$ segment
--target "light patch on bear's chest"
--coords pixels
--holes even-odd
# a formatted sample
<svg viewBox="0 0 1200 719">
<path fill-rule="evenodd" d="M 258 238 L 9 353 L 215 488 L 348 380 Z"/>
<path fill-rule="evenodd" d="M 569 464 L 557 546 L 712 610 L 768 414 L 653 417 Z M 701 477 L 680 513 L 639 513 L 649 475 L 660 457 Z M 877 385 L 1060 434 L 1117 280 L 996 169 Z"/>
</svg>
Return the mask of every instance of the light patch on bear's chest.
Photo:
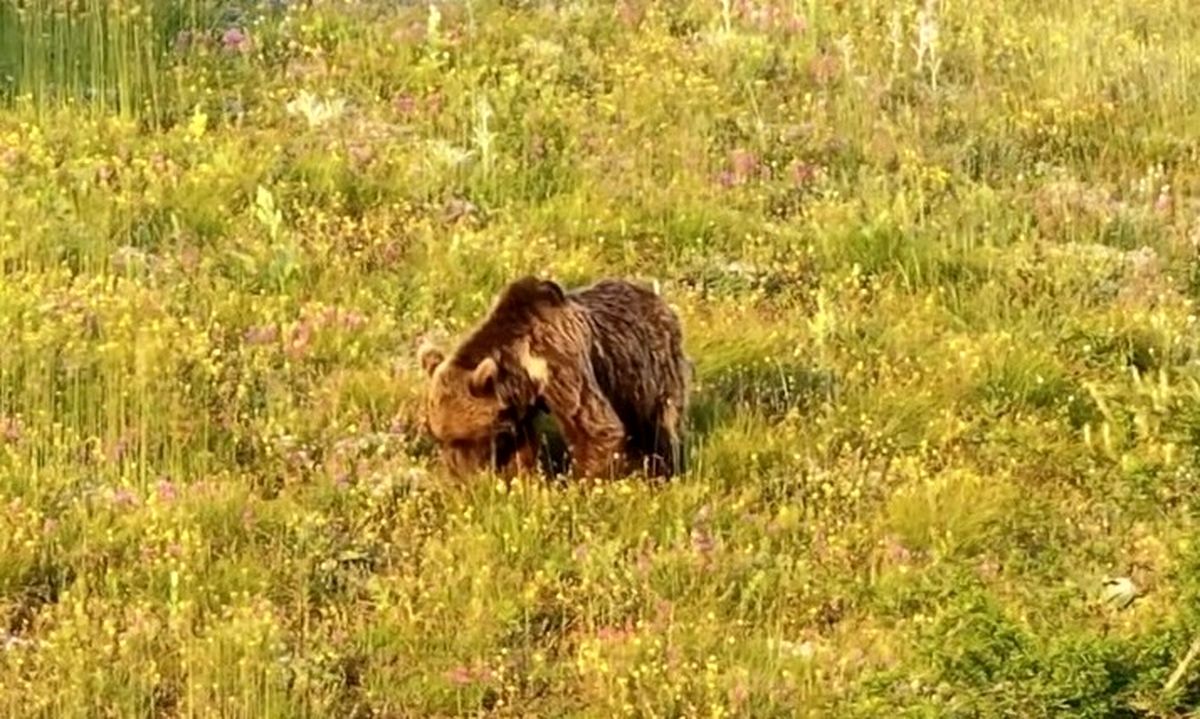
<svg viewBox="0 0 1200 719">
<path fill-rule="evenodd" d="M 523 362 L 523 366 L 533 382 L 540 386 L 545 384 L 549 379 L 549 371 L 546 359 L 531 355 L 527 355 Z"/>
<path fill-rule="evenodd" d="M 549 381 L 549 369 L 547 361 L 542 357 L 532 353 L 528 340 L 521 343 L 518 349 L 518 359 L 521 366 L 540 393 Z"/>
</svg>

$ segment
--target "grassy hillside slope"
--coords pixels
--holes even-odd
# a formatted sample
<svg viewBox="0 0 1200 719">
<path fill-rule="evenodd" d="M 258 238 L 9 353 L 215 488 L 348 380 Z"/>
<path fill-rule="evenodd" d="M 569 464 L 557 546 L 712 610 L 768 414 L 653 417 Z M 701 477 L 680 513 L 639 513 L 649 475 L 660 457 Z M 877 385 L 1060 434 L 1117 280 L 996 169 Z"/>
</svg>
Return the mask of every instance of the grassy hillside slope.
<svg viewBox="0 0 1200 719">
<path fill-rule="evenodd" d="M 1178 716 L 1200 704 L 1200 668 L 1184 658 L 1200 630 L 1200 371 L 1195 300 L 1200 292 L 1200 4 L 1186 0 L 874 0 L 286 2 L 0 0 L 0 716 L 697 716 Z M 475 322 L 507 280 L 543 269 L 567 285 L 616 274 L 656 281 L 681 314 L 699 377 L 691 417 L 691 474 L 662 489 L 633 479 L 590 490 L 525 480 L 508 492 L 488 478 L 456 485 L 439 473 L 420 427 L 416 343 L 427 333 L 452 338 Z"/>
</svg>

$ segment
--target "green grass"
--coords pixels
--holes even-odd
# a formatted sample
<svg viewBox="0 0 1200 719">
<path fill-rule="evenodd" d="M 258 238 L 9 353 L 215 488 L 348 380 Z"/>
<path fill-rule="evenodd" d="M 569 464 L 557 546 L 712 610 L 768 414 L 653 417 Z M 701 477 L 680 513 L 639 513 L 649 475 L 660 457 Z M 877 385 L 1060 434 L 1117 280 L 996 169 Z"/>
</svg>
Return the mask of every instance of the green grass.
<svg viewBox="0 0 1200 719">
<path fill-rule="evenodd" d="M 1200 7 L 1184 0 L 892 2 L 452 2 L 429 4 L 0 0 L 0 716 L 974 716 L 1167 717 L 1200 710 L 1200 668 L 1183 660 L 1200 629 L 1198 288 L 1200 232 Z M 593 490 L 526 479 L 507 491 L 487 476 L 455 484 L 440 472 L 421 426 L 417 342 L 428 333 L 452 338 L 478 320 L 507 280 L 541 270 L 570 285 L 613 275 L 657 280 L 679 311 L 698 376 L 689 423 L 690 473 L 664 488 L 631 479 Z M 1126 608 L 1102 600 L 1105 578 L 1130 577 L 1140 593 Z"/>
</svg>

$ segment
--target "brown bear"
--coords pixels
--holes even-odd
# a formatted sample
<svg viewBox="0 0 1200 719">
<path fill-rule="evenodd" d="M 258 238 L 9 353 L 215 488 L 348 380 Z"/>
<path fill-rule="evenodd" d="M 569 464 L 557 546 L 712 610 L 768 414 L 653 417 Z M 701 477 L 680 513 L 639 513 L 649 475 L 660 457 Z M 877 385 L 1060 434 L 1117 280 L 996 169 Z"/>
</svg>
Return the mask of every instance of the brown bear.
<svg viewBox="0 0 1200 719">
<path fill-rule="evenodd" d="M 455 475 L 478 470 L 489 464 L 506 474 L 535 467 L 538 451 L 534 420 L 540 409 L 551 415 L 560 428 L 571 458 L 571 472 L 577 477 L 601 478 L 629 472 L 632 464 L 641 464 L 652 476 L 670 476 L 684 470 L 682 420 L 686 412 L 691 366 L 683 351 L 681 324 L 675 312 L 651 288 L 623 279 L 606 279 L 567 293 L 556 282 L 524 276 L 505 287 L 484 322 L 448 357 L 431 345 L 421 347 L 419 361 L 430 380 L 426 402 L 427 426 L 439 445 L 444 460 Z"/>
</svg>

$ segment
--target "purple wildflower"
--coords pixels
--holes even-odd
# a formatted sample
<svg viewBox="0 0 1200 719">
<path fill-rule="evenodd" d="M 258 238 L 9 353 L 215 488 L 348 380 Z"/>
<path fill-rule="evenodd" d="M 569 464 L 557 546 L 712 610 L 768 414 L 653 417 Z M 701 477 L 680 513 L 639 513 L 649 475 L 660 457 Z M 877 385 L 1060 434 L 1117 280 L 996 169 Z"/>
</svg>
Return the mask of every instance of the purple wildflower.
<svg viewBox="0 0 1200 719">
<path fill-rule="evenodd" d="M 910 550 L 897 538 L 893 536 L 888 536 L 885 540 L 884 547 L 887 558 L 892 562 L 900 564 L 908 563 L 912 557 Z"/>
<path fill-rule="evenodd" d="M 300 322 L 293 331 L 286 350 L 291 357 L 295 359 L 300 359 L 306 355 L 313 337 L 313 324 L 308 318 Z"/>
<path fill-rule="evenodd" d="M 157 495 L 160 501 L 168 503 L 173 501 L 178 497 L 178 492 L 175 484 L 168 479 L 161 479 L 157 485 Z"/>
<path fill-rule="evenodd" d="M 446 672 L 445 676 L 448 681 L 457 686 L 463 686 L 471 683 L 474 677 L 470 669 L 462 664 Z"/>
<path fill-rule="evenodd" d="M 645 14 L 646 10 L 638 4 L 627 0 L 621 0 L 617 6 L 617 13 L 622 23 L 629 27 L 636 27 L 640 25 Z"/>
<path fill-rule="evenodd" d="M 1158 195 L 1154 204 L 1154 210 L 1161 214 L 1169 214 L 1173 208 L 1173 199 L 1169 187 L 1163 187 Z"/>
<path fill-rule="evenodd" d="M 799 187 L 809 184 L 814 178 L 816 174 L 816 169 L 814 165 L 800 161 L 796 161 L 791 168 L 791 176 L 794 184 Z"/>
<path fill-rule="evenodd" d="M 173 44 L 175 53 L 181 54 L 185 53 L 193 45 L 194 39 L 192 32 L 188 30 L 182 30 L 177 33 Z"/>
<path fill-rule="evenodd" d="M 417 101 L 411 94 L 405 93 L 401 93 L 394 96 L 392 103 L 394 111 L 403 116 L 409 116 L 414 114 L 417 109 Z"/>
<path fill-rule="evenodd" d="M 128 449 L 129 442 L 127 438 L 123 436 L 117 440 L 117 441 L 110 450 L 109 457 L 111 462 L 120 462 L 124 457 Z"/>
<path fill-rule="evenodd" d="M 224 49 L 231 52 L 241 53 L 249 50 L 249 38 L 243 30 L 239 28 L 228 28 L 222 36 L 221 42 Z"/>
<path fill-rule="evenodd" d="M 112 492 L 111 501 L 114 506 L 121 507 L 129 507 L 138 505 L 137 497 L 128 488 L 120 487 Z"/>
<path fill-rule="evenodd" d="M 374 157 L 374 151 L 371 146 L 360 142 L 353 142 L 348 147 L 348 153 L 353 163 L 360 166 L 368 164 Z"/>
<path fill-rule="evenodd" d="M 248 345 L 263 345 L 272 343 L 276 341 L 278 334 L 277 328 L 273 325 L 261 325 L 248 328 L 244 335 L 244 342 Z"/>
<path fill-rule="evenodd" d="M 16 417 L 6 416 L 0 418 L 0 439 L 2 439 L 7 443 L 14 444 L 19 441 L 22 435 L 22 427 L 20 422 Z"/>
<path fill-rule="evenodd" d="M 19 151 L 15 148 L 10 147 L 5 149 L 3 153 L 0 153 L 0 167 L 7 169 L 15 166 L 21 158 Z"/>
<path fill-rule="evenodd" d="M 351 331 L 357 330 L 366 325 L 367 321 L 365 317 L 357 312 L 350 311 L 341 314 L 341 324 L 344 329 Z"/>
<path fill-rule="evenodd" d="M 705 556 L 709 555 L 713 550 L 715 546 L 715 542 L 711 533 L 706 529 L 698 527 L 691 531 L 691 543 L 694 550 L 699 554 Z"/>
<path fill-rule="evenodd" d="M 730 163 L 732 171 L 739 182 L 743 182 L 748 179 L 760 169 L 760 164 L 756 155 L 748 150 L 740 149 L 735 149 L 730 156 Z"/>
<path fill-rule="evenodd" d="M 418 21 L 414 21 L 405 27 L 399 28 L 392 33 L 391 38 L 396 44 L 405 45 L 418 43 L 426 34 L 426 25 Z"/>
</svg>

